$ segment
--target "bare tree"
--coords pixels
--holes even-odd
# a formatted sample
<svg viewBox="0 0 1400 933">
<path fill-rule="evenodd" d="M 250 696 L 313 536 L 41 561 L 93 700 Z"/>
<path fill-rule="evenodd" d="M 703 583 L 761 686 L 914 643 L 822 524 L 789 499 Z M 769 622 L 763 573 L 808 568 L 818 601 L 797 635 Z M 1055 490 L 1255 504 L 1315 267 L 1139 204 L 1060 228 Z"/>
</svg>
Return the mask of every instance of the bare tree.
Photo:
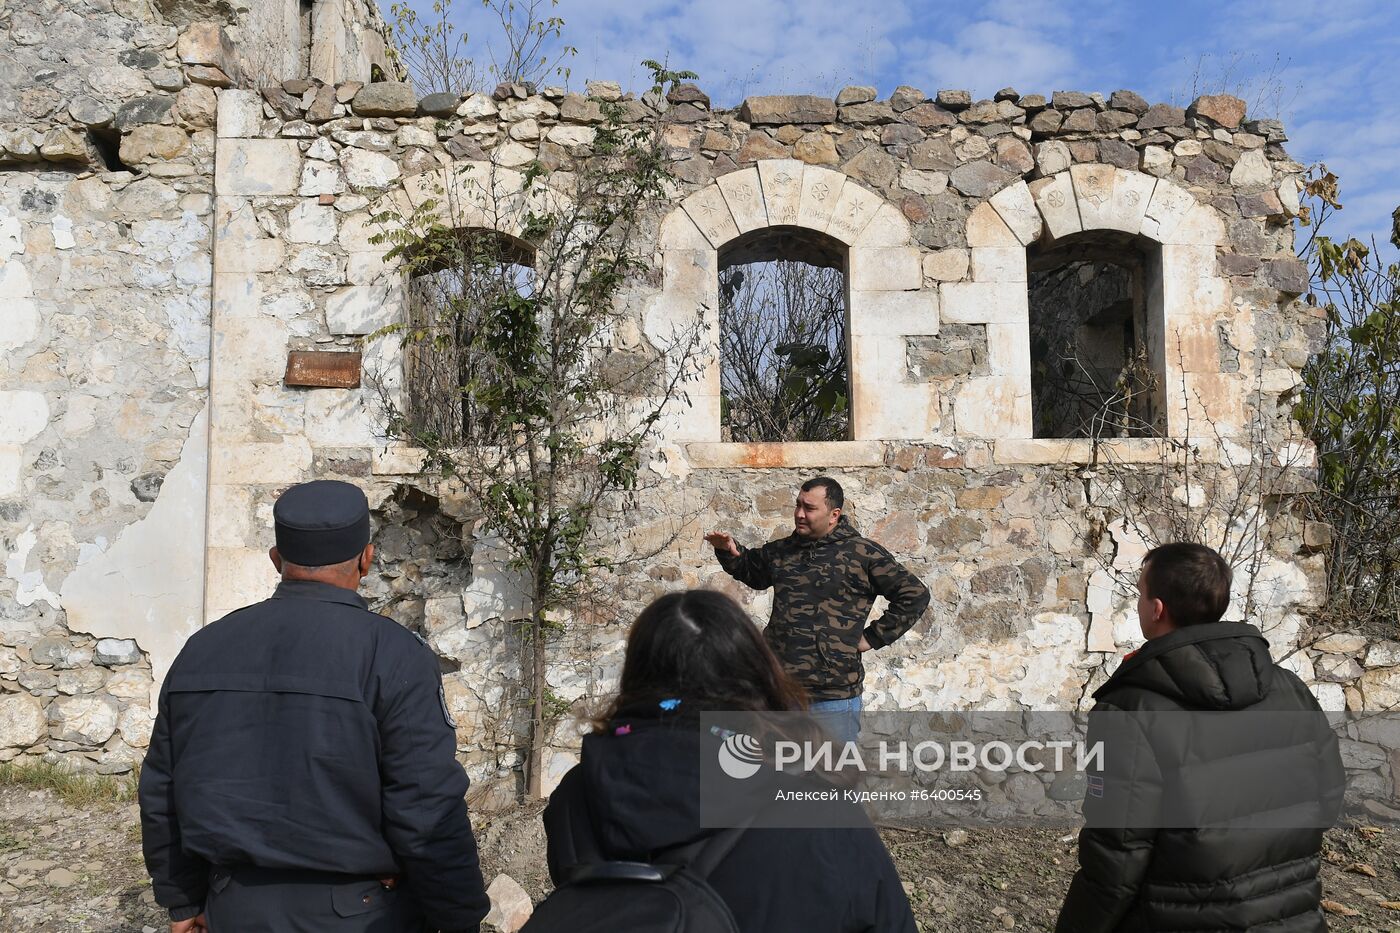
<svg viewBox="0 0 1400 933">
<path fill-rule="evenodd" d="M 849 403 L 845 281 L 842 271 L 789 260 L 735 265 L 720 274 L 721 378 L 723 421 L 728 440 L 758 442 L 838 440 L 849 436 Z"/>
</svg>

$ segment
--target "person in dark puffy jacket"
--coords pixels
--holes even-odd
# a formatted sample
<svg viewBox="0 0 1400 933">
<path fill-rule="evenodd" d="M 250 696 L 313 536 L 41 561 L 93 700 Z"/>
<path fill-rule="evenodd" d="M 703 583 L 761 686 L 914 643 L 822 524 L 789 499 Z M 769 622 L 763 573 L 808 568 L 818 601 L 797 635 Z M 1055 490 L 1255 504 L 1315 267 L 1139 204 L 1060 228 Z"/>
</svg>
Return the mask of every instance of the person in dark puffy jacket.
<svg viewBox="0 0 1400 933">
<path fill-rule="evenodd" d="M 544 816 L 549 874 L 556 885 L 563 883 L 580 860 L 579 851 L 593 848 L 608 860 L 642 861 L 720 831 L 700 826 L 700 710 L 788 711 L 806 708 L 804 692 L 784 671 L 755 624 L 734 601 L 716 591 L 694 590 L 664 595 L 643 611 L 629 634 L 619 695 L 583 741 L 581 763 L 567 773 L 551 796 Z M 874 827 L 864 824 L 845 828 L 748 828 L 707 880 L 731 911 L 740 931 L 759 933 L 915 933 L 915 921 L 893 863 Z"/>
<path fill-rule="evenodd" d="M 1232 571 L 1218 553 L 1199 544 L 1173 543 L 1149 551 L 1139 580 L 1137 614 L 1147 645 L 1129 655 L 1095 695 L 1088 740 L 1108 735 L 1104 769 L 1088 774 L 1084 827 L 1079 836 L 1079 866 L 1059 915 L 1057 933 L 1146 933 L 1150 931 L 1267 931 L 1274 933 L 1326 931 L 1318 876 L 1323 829 L 1339 814 L 1344 778 L 1337 741 L 1315 698 L 1296 675 L 1272 662 L 1267 641 L 1253 625 L 1219 621 L 1228 607 Z M 1138 738 L 1115 749 L 1112 743 L 1132 730 Z"/>
</svg>

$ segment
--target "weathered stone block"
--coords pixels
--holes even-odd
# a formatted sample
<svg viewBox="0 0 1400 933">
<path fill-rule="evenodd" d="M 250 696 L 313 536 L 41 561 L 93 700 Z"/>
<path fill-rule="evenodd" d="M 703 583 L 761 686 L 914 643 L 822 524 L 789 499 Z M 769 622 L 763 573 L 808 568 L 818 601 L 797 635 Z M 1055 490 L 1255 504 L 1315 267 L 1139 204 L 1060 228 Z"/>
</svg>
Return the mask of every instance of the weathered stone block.
<svg viewBox="0 0 1400 933">
<path fill-rule="evenodd" d="M 352 110 L 359 116 L 414 116 L 418 109 L 418 99 L 411 85 L 407 83 L 386 81 L 367 84 L 356 94 L 351 103 Z"/>
<path fill-rule="evenodd" d="M 853 248 L 850 252 L 849 287 L 854 291 L 887 291 L 918 290 L 922 285 L 921 253 L 916 249 L 906 248 L 871 249 L 865 248 Z"/>
<path fill-rule="evenodd" d="M 115 733 L 120 710 L 115 700 L 107 696 L 90 694 L 57 698 L 49 705 L 48 718 L 51 736 L 57 740 L 92 746 L 103 744 Z"/>
<path fill-rule="evenodd" d="M 365 335 L 398 320 L 402 312 L 402 292 L 396 285 L 362 285 L 343 288 L 327 299 L 326 306 L 327 329 L 331 334 L 346 335 Z"/>
<path fill-rule="evenodd" d="M 1234 129 L 1239 127 L 1245 115 L 1246 105 L 1244 101 L 1234 96 L 1221 94 L 1223 95 L 1204 95 L 1197 98 L 1187 109 L 1187 116 L 1207 119 L 1225 128 Z"/>
<path fill-rule="evenodd" d="M 47 736 L 47 724 L 42 705 L 38 698 L 25 693 L 0 695 L 0 749 L 23 749 L 39 743 Z"/>
<path fill-rule="evenodd" d="M 851 311 L 850 332 L 852 336 L 880 336 L 935 335 L 939 331 L 938 294 L 933 290 L 857 292 L 853 290 L 850 297 Z"/>
<path fill-rule="evenodd" d="M 221 195 L 293 195 L 300 184 L 301 155 L 297 141 L 293 139 L 229 139 L 218 145 L 216 157 L 216 192 Z"/>
<path fill-rule="evenodd" d="M 1025 286 L 1015 283 L 958 282 L 940 286 L 940 316 L 943 323 L 1019 323 L 1024 325 L 1028 320 L 1028 298 Z"/>
<path fill-rule="evenodd" d="M 829 98 L 806 95 L 789 95 L 785 96 L 758 96 L 746 98 L 739 111 L 740 120 L 755 125 L 773 125 L 791 123 L 834 123 L 837 118 L 837 105 Z"/>
</svg>

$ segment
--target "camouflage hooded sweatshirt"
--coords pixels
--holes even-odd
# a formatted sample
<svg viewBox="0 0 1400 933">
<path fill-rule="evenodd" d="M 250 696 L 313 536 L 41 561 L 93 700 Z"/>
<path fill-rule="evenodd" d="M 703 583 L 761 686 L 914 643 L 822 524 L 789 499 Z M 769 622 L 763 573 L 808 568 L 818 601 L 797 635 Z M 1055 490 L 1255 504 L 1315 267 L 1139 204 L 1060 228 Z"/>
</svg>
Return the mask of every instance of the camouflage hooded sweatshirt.
<svg viewBox="0 0 1400 933">
<path fill-rule="evenodd" d="M 900 565 L 882 545 L 862 537 L 843 515 L 832 532 L 812 541 L 794 533 L 755 549 L 740 547 L 738 556 L 716 552 L 723 569 L 736 579 L 754 589 L 774 588 L 773 611 L 764 635 L 788 672 L 806 688 L 812 700 L 839 700 L 861 695 L 864 675 L 858 644 L 862 634 L 874 649 L 895 641 L 918 621 L 930 603 L 929 589 L 914 575 Z M 884 596 L 890 604 L 881 617 L 865 625 L 876 596 Z"/>
</svg>

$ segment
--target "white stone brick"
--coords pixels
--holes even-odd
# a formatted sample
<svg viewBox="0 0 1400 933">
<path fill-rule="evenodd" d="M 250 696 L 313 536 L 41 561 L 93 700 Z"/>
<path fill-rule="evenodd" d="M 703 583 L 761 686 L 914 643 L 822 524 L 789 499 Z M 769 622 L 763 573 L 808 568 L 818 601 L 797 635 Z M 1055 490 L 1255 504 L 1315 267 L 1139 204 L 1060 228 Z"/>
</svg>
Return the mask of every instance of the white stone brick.
<svg viewBox="0 0 1400 933">
<path fill-rule="evenodd" d="M 343 389 L 320 388 L 309 391 L 306 402 L 306 437 L 315 447 L 370 447 L 383 441 L 373 419 L 373 414 L 366 406 L 368 395 L 361 389 Z"/>
<path fill-rule="evenodd" d="M 1043 228 L 1043 222 L 1027 185 L 1023 182 L 1018 182 L 991 196 L 989 202 L 1016 236 L 1022 245 L 1029 245 L 1040 238 Z"/>
<path fill-rule="evenodd" d="M 882 383 L 877 386 L 866 387 L 857 383 L 854 391 L 852 427 L 855 439 L 863 441 L 874 440 L 926 440 L 936 434 L 940 426 L 936 390 L 932 385 L 903 383 L 897 384 Z"/>
<path fill-rule="evenodd" d="M 249 487 L 241 485 L 216 484 L 209 487 L 207 546 L 213 548 L 242 548 L 257 544 L 252 538 L 252 493 Z"/>
<path fill-rule="evenodd" d="M 398 164 L 392 159 L 382 154 L 352 147 L 343 148 L 340 154 L 340 161 L 347 183 L 353 188 L 378 189 L 386 188 L 398 180 L 401 173 Z"/>
<path fill-rule="evenodd" d="M 693 250 L 712 249 L 713 245 L 696 226 L 683 208 L 677 208 L 668 213 L 661 225 L 659 235 L 659 245 L 663 250 Z"/>
<path fill-rule="evenodd" d="M 844 174 L 816 166 L 808 165 L 804 167 L 797 225 L 819 231 L 825 231 L 847 179 Z"/>
<path fill-rule="evenodd" d="M 354 285 L 341 288 L 326 300 L 326 325 L 329 333 L 339 335 L 366 335 L 401 319 L 403 311 L 403 290 L 396 284 L 376 285 Z"/>
<path fill-rule="evenodd" d="M 1218 245 L 1224 237 L 1225 228 L 1218 212 L 1210 206 L 1203 204 L 1196 204 L 1174 228 L 1162 236 L 1160 242 L 1166 245 Z"/>
<path fill-rule="evenodd" d="M 969 216 L 967 223 L 967 242 L 970 247 L 997 247 L 1008 248 L 1021 246 L 1020 241 L 990 203 L 984 202 L 976 207 Z"/>
<path fill-rule="evenodd" d="M 420 473 L 426 458 L 426 451 L 420 448 L 393 445 L 384 447 L 378 447 L 371 451 L 371 473 L 375 475 L 412 475 Z"/>
<path fill-rule="evenodd" d="M 852 336 L 937 335 L 939 325 L 938 296 L 935 290 L 905 291 L 854 291 L 850 292 L 850 331 Z"/>
<path fill-rule="evenodd" d="M 288 224 L 284 234 L 287 242 L 305 244 L 329 244 L 336 236 L 336 214 L 332 206 L 319 204 L 314 201 L 304 200 L 288 212 Z"/>
<path fill-rule="evenodd" d="M 825 232 L 848 245 L 853 245 L 865 228 L 874 218 L 883 204 L 881 199 L 854 182 L 848 182 L 843 187 L 833 210 Z"/>
<path fill-rule="evenodd" d="M 301 156 L 297 141 L 293 139 L 227 139 L 217 146 L 215 182 L 217 195 L 293 195 L 300 185 Z"/>
<path fill-rule="evenodd" d="M 854 247 L 868 249 L 896 248 L 911 246 L 912 235 L 908 221 L 898 209 L 887 203 L 881 205 L 854 243 Z"/>
<path fill-rule="evenodd" d="M 207 557 L 205 613 L 205 623 L 212 622 L 233 611 L 268 598 L 279 580 L 266 548 L 209 548 Z"/>
<path fill-rule="evenodd" d="M 1022 323 L 1001 323 L 995 322 L 986 324 L 987 359 L 990 372 L 994 375 L 1003 375 L 1023 382 L 1029 392 L 1031 373 L 1030 339 L 1028 327 Z"/>
<path fill-rule="evenodd" d="M 774 160 L 761 160 L 757 163 L 768 220 L 771 225 L 797 225 L 801 200 L 804 163 L 794 159 L 778 159 Z"/>
<path fill-rule="evenodd" d="M 1134 234 L 1140 233 L 1142 222 L 1156 182 L 1152 176 L 1099 164 L 1074 165 L 1070 170 L 1078 203 L 1081 222 L 1085 230 L 1112 229 Z"/>
<path fill-rule="evenodd" d="M 1037 179 L 1028 186 L 1037 208 L 1045 223 L 1045 229 L 1052 238 L 1060 238 L 1079 232 L 1083 229 L 1072 181 L 1068 171 L 1048 178 Z"/>
<path fill-rule="evenodd" d="M 849 288 L 855 291 L 886 291 L 919 290 L 923 282 L 921 255 L 916 248 L 897 248 L 875 249 L 857 247 L 851 249 L 849 255 Z"/>
<path fill-rule="evenodd" d="M 955 428 L 960 436 L 1002 438 L 1029 438 L 1032 430 L 1030 383 L 1008 376 L 987 376 L 970 379 L 961 387 L 954 401 Z"/>
<path fill-rule="evenodd" d="M 40 317 L 37 304 L 32 298 L 24 297 L 0 298 L 0 352 L 16 349 L 30 342 L 37 334 Z"/>
<path fill-rule="evenodd" d="M 1028 282 L 1026 249 L 1022 247 L 979 247 L 971 249 L 971 261 L 972 281 L 979 282 L 1024 283 Z"/>
<path fill-rule="evenodd" d="M 303 166 L 298 194 L 303 197 L 318 196 L 328 194 L 340 194 L 346 190 L 346 182 L 341 168 L 335 163 L 307 159 Z"/>
<path fill-rule="evenodd" d="M 967 249 L 952 248 L 926 254 L 923 260 L 924 276 L 937 282 L 957 282 L 967 278 L 970 266 L 970 253 Z"/>
<path fill-rule="evenodd" d="M 221 139 L 257 137 L 264 121 L 262 96 L 256 92 L 233 88 L 219 90 L 217 101 L 217 136 Z"/>
<path fill-rule="evenodd" d="M 970 282 L 966 283 L 948 283 L 941 286 L 940 318 L 945 323 L 984 323 L 995 322 L 1028 324 L 1028 292 L 1024 285 L 1012 284 Z"/>
<path fill-rule="evenodd" d="M 246 316 L 223 318 L 216 322 L 213 340 L 213 354 L 216 380 L 221 384 L 278 385 L 285 375 L 289 329 L 287 323 L 254 313 Z"/>
<path fill-rule="evenodd" d="M 716 249 L 740 234 L 721 191 L 717 186 L 708 186 L 688 197 L 682 202 L 682 206 L 700 231 L 704 234 L 711 246 Z"/>
<path fill-rule="evenodd" d="M 877 441 L 836 441 L 830 442 L 772 443 L 723 443 L 693 442 L 685 444 L 684 453 L 691 466 L 698 468 L 804 468 L 810 469 L 876 467 L 884 465 L 885 445 Z"/>
<path fill-rule="evenodd" d="M 670 295 L 688 298 L 699 304 L 705 304 L 713 308 L 718 307 L 718 270 L 717 253 L 713 250 L 668 250 L 663 251 L 663 280 L 665 292 Z"/>
<path fill-rule="evenodd" d="M 292 484 L 303 480 L 312 463 L 312 450 L 305 436 L 286 437 L 281 442 L 268 442 L 212 445 L 210 484 L 228 484 L 271 485 Z"/>
<path fill-rule="evenodd" d="M 750 168 L 723 175 L 716 181 L 740 233 L 744 233 L 769 226 L 761 190 L 761 183 L 756 169 Z"/>
<path fill-rule="evenodd" d="M 1141 229 L 1142 234 L 1163 243 L 1166 237 L 1173 233 L 1178 225 L 1196 204 L 1194 197 L 1188 192 L 1176 185 L 1164 179 L 1159 179 L 1155 188 L 1144 217 Z"/>
</svg>

